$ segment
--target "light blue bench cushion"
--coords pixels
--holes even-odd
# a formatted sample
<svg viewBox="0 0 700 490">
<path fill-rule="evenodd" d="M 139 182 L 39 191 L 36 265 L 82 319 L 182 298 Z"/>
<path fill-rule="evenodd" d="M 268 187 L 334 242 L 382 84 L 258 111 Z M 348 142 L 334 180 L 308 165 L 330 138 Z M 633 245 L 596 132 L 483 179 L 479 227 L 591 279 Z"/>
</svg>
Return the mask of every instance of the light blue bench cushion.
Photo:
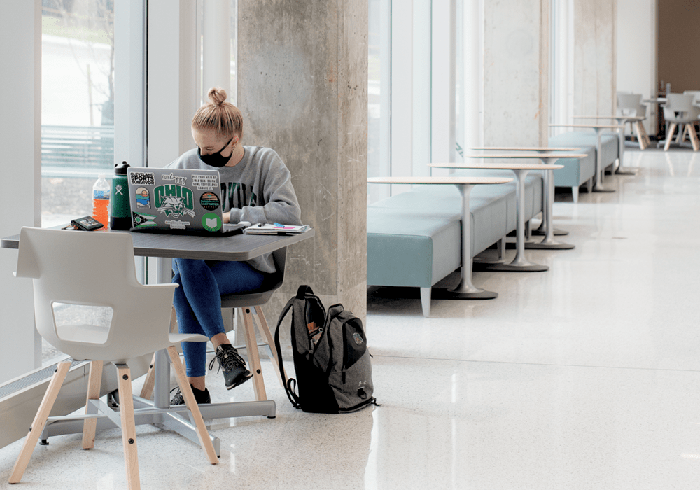
<svg viewBox="0 0 700 490">
<path fill-rule="evenodd" d="M 461 195 L 455 186 L 440 185 L 436 186 L 423 186 L 380 201 L 369 206 L 367 223 L 368 285 L 392 286 L 430 287 L 461 266 Z M 470 195 L 471 225 L 471 247 L 472 257 L 484 250 L 511 231 L 516 228 L 515 207 L 515 187 L 511 184 L 475 186 Z M 526 178 L 526 220 L 541 212 L 542 187 L 541 176 L 536 174 Z M 508 176 L 512 176 L 512 172 L 506 171 Z"/>
<path fill-rule="evenodd" d="M 597 137 L 595 132 L 591 131 L 574 131 L 576 132 L 562 133 L 549 139 L 550 146 L 554 144 L 557 146 L 568 146 L 576 148 L 583 147 L 590 147 L 597 148 Z M 602 139 L 602 162 L 604 167 L 607 167 L 615 162 L 618 157 L 619 147 L 619 138 L 617 134 L 609 133 L 603 133 L 601 137 Z"/>
<path fill-rule="evenodd" d="M 555 164 L 564 166 L 564 168 L 553 170 L 554 182 L 555 187 L 578 187 L 594 176 L 595 172 L 595 166 L 596 150 L 595 146 L 581 146 L 581 143 L 572 142 L 573 138 L 569 137 L 565 138 L 563 137 L 577 133 L 567 133 L 549 138 L 549 147 L 565 147 L 570 145 L 580 147 L 576 151 L 570 152 L 578 154 L 585 153 L 587 157 L 581 158 L 565 158 L 557 160 Z"/>
</svg>

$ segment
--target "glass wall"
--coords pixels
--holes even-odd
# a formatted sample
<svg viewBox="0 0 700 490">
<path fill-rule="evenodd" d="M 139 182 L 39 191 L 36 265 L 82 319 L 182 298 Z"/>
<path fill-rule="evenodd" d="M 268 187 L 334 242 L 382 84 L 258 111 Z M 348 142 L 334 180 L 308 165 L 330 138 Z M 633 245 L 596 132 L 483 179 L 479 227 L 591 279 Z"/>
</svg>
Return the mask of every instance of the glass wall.
<svg viewBox="0 0 700 490">
<path fill-rule="evenodd" d="M 369 13 L 368 22 L 368 146 L 367 150 L 368 170 L 368 177 L 385 176 L 390 174 L 391 146 L 390 142 L 391 120 L 391 0 L 368 0 Z M 368 187 L 368 203 L 374 202 L 389 195 L 387 186 L 374 185 Z"/>
<path fill-rule="evenodd" d="M 478 45 L 472 42 L 467 48 L 464 41 L 479 20 L 467 23 L 466 19 L 474 11 L 479 12 L 480 0 L 369 0 L 368 97 L 368 176 L 431 175 L 428 165 L 432 160 L 461 162 L 465 144 L 476 145 L 474 141 L 465 141 L 465 135 L 478 119 L 478 103 L 472 103 L 474 99 L 478 100 L 479 85 L 473 78 L 479 76 L 478 63 L 470 50 L 478 51 Z M 409 186 L 368 185 L 368 204 L 397 193 L 409 190 Z M 470 66 L 464 67 L 468 56 L 470 61 Z"/>
<path fill-rule="evenodd" d="M 91 187 L 101 172 L 110 177 L 113 168 L 114 144 L 114 0 L 43 0 L 42 23 L 42 128 L 41 132 L 42 162 L 42 227 L 66 224 L 72 218 L 91 214 Z"/>
</svg>

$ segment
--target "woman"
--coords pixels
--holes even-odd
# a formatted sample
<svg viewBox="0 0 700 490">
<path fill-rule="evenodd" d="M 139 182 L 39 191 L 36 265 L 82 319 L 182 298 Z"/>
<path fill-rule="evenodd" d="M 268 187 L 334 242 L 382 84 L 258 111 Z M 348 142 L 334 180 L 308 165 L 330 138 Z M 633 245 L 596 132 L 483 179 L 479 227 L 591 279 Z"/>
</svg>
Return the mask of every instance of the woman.
<svg viewBox="0 0 700 490">
<path fill-rule="evenodd" d="M 219 88 L 211 88 L 208 95 L 210 102 L 199 109 L 192 119 L 192 134 L 197 147 L 185 153 L 167 166 L 171 168 L 206 169 L 218 168 L 220 175 L 224 223 L 231 222 L 301 224 L 299 206 L 290 178 L 290 172 L 275 151 L 269 148 L 244 146 L 240 143 L 243 133 L 243 122 L 241 112 L 226 100 L 226 92 Z M 224 373 L 225 386 L 228 390 L 240 385 L 252 377 L 243 360 L 226 336 L 220 309 L 220 295 L 239 293 L 261 288 L 266 276 L 275 272 L 275 266 L 271 254 L 266 254 L 246 262 L 212 261 L 173 259 L 174 282 L 180 285 L 175 291 L 174 303 L 180 332 L 203 334 L 210 338 L 215 348 L 220 370 Z M 190 343 L 182 343 L 188 379 L 198 403 L 211 403 L 210 394 L 205 385 L 206 343 Z M 185 404 L 179 388 L 170 403 L 176 405 Z M 213 359 L 208 368 L 213 367 Z"/>
</svg>

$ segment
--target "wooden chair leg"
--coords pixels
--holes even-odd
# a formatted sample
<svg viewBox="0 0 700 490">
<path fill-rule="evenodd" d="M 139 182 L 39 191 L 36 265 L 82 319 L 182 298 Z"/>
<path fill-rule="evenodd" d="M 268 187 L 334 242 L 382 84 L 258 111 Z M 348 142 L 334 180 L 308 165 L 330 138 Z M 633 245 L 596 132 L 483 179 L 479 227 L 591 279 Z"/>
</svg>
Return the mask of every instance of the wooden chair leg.
<svg viewBox="0 0 700 490">
<path fill-rule="evenodd" d="M 187 407 L 193 416 L 199 441 L 207 456 L 211 464 L 218 464 L 218 459 L 201 414 L 186 376 L 185 370 L 175 346 L 169 346 L 168 352 L 179 386 Z"/>
<path fill-rule="evenodd" d="M 688 132 L 692 145 L 694 151 L 696 151 L 700 150 L 700 141 L 698 140 L 698 136 L 695 130 L 694 125 L 695 124 L 687 124 Z"/>
<path fill-rule="evenodd" d="M 665 136 L 667 136 L 666 143 L 664 149 L 664 151 L 668 151 L 669 148 L 673 137 L 673 135 L 677 126 L 676 123 L 671 123 L 669 130 L 669 133 Z"/>
<path fill-rule="evenodd" d="M 641 149 L 642 151 L 648 147 L 647 136 L 643 125 L 641 121 L 637 121 L 635 125 L 636 132 L 638 141 Z"/>
<path fill-rule="evenodd" d="M 256 400 L 260 401 L 267 400 L 264 380 L 262 375 L 258 348 L 251 311 L 249 307 L 242 308 L 244 328 L 246 339 L 246 346 L 248 357 L 249 368 L 253 374 L 253 378 Z"/>
<path fill-rule="evenodd" d="M 145 399 L 150 400 L 152 396 L 155 383 L 155 368 L 154 370 L 155 362 L 155 352 L 149 367 L 140 395 L 140 397 Z"/>
<path fill-rule="evenodd" d="M 88 382 L 86 406 L 86 414 L 89 413 L 88 408 L 90 401 L 99 399 L 101 383 L 101 379 L 103 368 L 103 361 L 91 361 L 90 366 L 90 372 Z M 86 450 L 94 448 L 95 433 L 96 431 L 97 419 L 92 418 L 84 420 L 82 448 Z"/>
<path fill-rule="evenodd" d="M 129 367 L 124 364 L 116 365 L 118 373 L 118 389 L 120 406 L 119 408 L 122 432 L 122 439 L 126 468 L 128 487 L 129 490 L 140 490 L 139 468 L 137 447 L 135 437 L 135 429 L 134 412 L 132 388 L 132 381 Z"/>
<path fill-rule="evenodd" d="M 9 479 L 9 484 L 19 483 L 26 469 L 37 442 L 43 430 L 48 417 L 71 365 L 70 361 L 58 363 L 58 367 L 51 380 L 36 414 L 29 432 Z"/>
<path fill-rule="evenodd" d="M 279 369 L 279 359 L 275 345 L 273 335 L 272 335 L 261 307 L 256 305 L 255 309 L 260 323 L 260 329 L 266 339 L 271 351 L 274 364 L 275 362 L 274 370 L 282 387 L 284 388 L 284 382 L 280 374 Z M 286 376 L 286 370 L 284 370 L 285 378 Z"/>
</svg>

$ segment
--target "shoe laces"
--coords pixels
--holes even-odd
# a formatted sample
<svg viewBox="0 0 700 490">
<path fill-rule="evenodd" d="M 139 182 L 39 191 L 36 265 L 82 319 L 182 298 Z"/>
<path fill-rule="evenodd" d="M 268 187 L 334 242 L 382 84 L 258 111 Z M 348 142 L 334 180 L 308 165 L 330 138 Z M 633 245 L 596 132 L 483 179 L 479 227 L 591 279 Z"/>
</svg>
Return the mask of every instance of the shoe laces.
<svg viewBox="0 0 700 490">
<path fill-rule="evenodd" d="M 170 390 L 171 395 L 175 390 L 175 395 L 170 398 L 171 402 L 169 403 L 174 404 L 175 404 L 179 403 L 180 399 L 184 401 L 184 397 L 179 387 L 179 386 Z M 176 403 L 171 403 L 173 402 L 178 402 Z"/>
<path fill-rule="evenodd" d="M 223 367 L 224 371 L 229 371 L 236 367 L 245 366 L 245 362 L 235 348 L 227 348 L 219 347 L 217 350 L 216 355 L 211 361 L 209 365 L 209 370 L 212 370 L 216 359 L 219 359 L 219 368 L 216 373 L 219 373 Z"/>
</svg>

